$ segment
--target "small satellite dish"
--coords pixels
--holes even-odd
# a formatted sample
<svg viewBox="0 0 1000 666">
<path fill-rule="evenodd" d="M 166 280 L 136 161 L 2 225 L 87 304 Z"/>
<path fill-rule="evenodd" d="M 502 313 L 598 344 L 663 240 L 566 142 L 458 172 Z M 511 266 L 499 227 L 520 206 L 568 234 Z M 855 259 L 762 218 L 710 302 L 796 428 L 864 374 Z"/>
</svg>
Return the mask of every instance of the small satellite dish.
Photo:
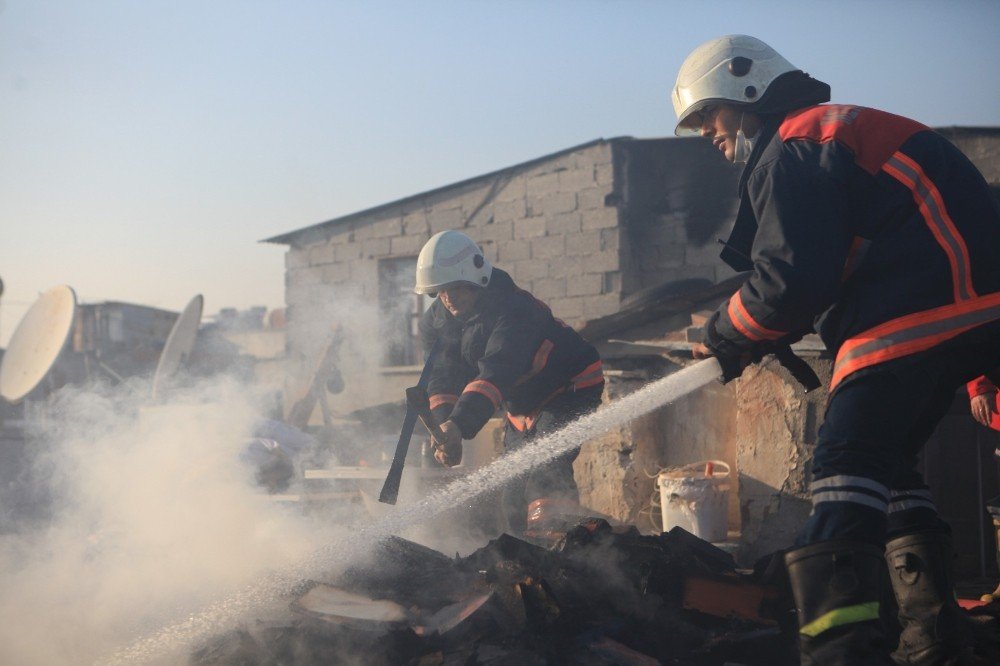
<svg viewBox="0 0 1000 666">
<path fill-rule="evenodd" d="M 68 339 L 75 320 L 77 303 L 75 293 L 71 287 L 64 285 L 45 291 L 30 308 L 18 325 L 11 338 L 0 369 L 0 395 L 11 403 L 17 403 L 34 390 L 48 374 L 58 359 Z"/>
<path fill-rule="evenodd" d="M 203 296 L 199 294 L 192 298 L 175 322 L 167 338 L 154 375 L 152 385 L 152 396 L 154 400 L 162 394 L 169 381 L 186 362 L 193 350 L 203 310 Z"/>
</svg>

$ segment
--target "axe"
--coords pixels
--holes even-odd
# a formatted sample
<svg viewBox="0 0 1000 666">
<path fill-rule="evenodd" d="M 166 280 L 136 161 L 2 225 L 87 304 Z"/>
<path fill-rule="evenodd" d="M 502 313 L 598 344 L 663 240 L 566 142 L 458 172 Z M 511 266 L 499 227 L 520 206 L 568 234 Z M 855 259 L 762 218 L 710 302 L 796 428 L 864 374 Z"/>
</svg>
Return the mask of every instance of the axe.
<svg viewBox="0 0 1000 666">
<path fill-rule="evenodd" d="M 388 504 L 396 504 L 401 478 L 410 441 L 417 417 L 417 413 L 408 403 L 406 409 L 402 427 L 391 464 L 379 496 L 379 501 Z M 419 379 L 417 386 L 425 391 L 429 380 L 432 367 L 441 345 L 441 339 L 437 338 L 429 353 Z"/>
</svg>

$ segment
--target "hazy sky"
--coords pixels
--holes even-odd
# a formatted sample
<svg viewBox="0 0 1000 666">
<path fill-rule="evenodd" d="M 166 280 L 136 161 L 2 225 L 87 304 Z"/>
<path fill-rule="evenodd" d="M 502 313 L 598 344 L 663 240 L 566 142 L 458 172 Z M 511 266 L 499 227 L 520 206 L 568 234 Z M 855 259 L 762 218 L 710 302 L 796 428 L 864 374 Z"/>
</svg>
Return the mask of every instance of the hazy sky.
<svg viewBox="0 0 1000 666">
<path fill-rule="evenodd" d="M 594 140 L 625 135 L 646 138 L 671 134 L 674 119 L 668 92 L 687 52 L 712 37 L 739 32 L 761 37 L 799 67 L 833 85 L 834 100 L 883 108 L 934 125 L 1000 125 L 996 36 L 1000 23 L 1000 1 L 693 2 L 578 1 L 377 2 L 213 0 L 0 0 L 0 275 L 7 289 L 0 300 L 0 345 L 5 345 L 24 312 L 41 292 L 61 283 L 73 286 L 82 302 L 120 300 L 180 310 L 194 294 L 204 293 L 208 315 L 223 307 L 283 306 L 283 248 L 259 240 Z"/>
</svg>

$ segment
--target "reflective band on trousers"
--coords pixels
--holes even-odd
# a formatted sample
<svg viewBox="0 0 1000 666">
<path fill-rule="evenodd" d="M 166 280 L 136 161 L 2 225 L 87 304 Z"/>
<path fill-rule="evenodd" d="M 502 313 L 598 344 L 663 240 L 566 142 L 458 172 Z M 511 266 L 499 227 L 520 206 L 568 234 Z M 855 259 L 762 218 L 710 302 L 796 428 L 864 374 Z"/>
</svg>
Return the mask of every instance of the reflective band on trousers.
<svg viewBox="0 0 1000 666">
<path fill-rule="evenodd" d="M 849 624 L 879 619 L 879 602 L 873 601 L 833 610 L 800 628 L 800 634 L 810 637 L 815 637 L 830 629 Z"/>
</svg>

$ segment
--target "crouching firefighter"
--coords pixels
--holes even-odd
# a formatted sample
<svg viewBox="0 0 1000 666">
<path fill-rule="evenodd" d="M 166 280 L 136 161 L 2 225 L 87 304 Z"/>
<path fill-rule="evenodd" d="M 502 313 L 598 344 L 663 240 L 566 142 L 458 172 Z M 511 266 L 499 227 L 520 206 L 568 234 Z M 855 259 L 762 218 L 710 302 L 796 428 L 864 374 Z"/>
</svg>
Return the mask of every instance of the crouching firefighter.
<svg viewBox="0 0 1000 666">
<path fill-rule="evenodd" d="M 433 236 L 422 248 L 417 261 L 415 292 L 438 296 L 419 322 L 423 349 L 429 349 L 440 339 L 440 349 L 430 369 L 427 389 L 431 410 L 446 441 L 436 443 L 435 459 L 451 467 L 461 459 L 462 439 L 472 439 L 501 406 L 507 410 L 503 444 L 508 451 L 519 448 L 529 440 L 557 429 L 600 406 L 604 383 L 601 360 L 595 348 L 553 315 L 548 306 L 517 286 L 506 272 L 493 267 L 470 237 L 456 231 L 444 231 Z M 509 531 L 518 534 L 524 532 L 528 503 L 543 497 L 579 501 L 572 465 L 579 452 L 578 447 L 520 476 L 503 490 L 503 511 Z"/>
<path fill-rule="evenodd" d="M 717 356 L 723 366 L 742 368 L 763 349 L 795 332 L 815 328 L 835 358 L 828 405 L 815 450 L 810 487 L 814 509 L 786 561 L 798 610 L 802 664 L 875 664 L 896 662 L 920 664 L 968 663 L 972 657 L 966 617 L 954 600 L 950 575 L 950 529 L 938 514 L 927 487 L 915 467 L 916 457 L 964 383 L 999 365 L 1000 354 L 1000 211 L 982 175 L 956 147 L 921 123 L 873 109 L 847 104 L 829 105 L 830 86 L 806 75 L 759 39 L 737 35 L 715 39 L 695 49 L 681 66 L 671 98 L 678 117 L 677 133 L 692 132 L 710 140 L 729 162 L 743 165 L 736 223 L 721 257 L 737 271 L 750 271 L 747 281 L 708 321 L 705 344 L 695 354 Z M 899 640 L 888 640 L 880 615 L 880 590 L 886 575 L 898 604 Z"/>
</svg>

